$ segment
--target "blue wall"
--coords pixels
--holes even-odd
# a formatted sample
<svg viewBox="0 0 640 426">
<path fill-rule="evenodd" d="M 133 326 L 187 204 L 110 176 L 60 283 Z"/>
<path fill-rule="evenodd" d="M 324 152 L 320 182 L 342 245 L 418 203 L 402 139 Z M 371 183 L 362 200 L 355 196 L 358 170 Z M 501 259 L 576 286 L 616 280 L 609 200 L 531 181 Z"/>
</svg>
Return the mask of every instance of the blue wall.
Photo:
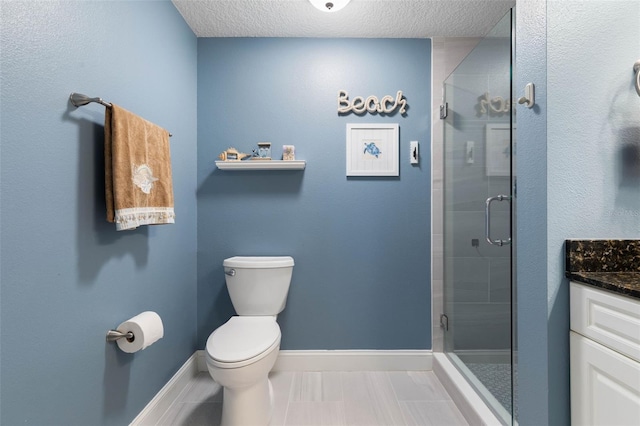
<svg viewBox="0 0 640 426">
<path fill-rule="evenodd" d="M 170 2 L 1 2 L 1 56 L 1 212 L 1 424 L 68 425 L 128 424 L 195 350 L 196 338 L 196 155 L 197 40 Z M 104 220 L 103 135 L 104 107 L 94 104 L 75 109 L 67 100 L 71 91 L 104 97 L 172 131 L 171 147 L 177 220 L 175 225 L 142 228 L 128 232 L 118 232 Z M 164 320 L 165 338 L 137 354 L 125 354 L 104 339 L 107 330 L 144 310 L 156 310 Z"/>
<path fill-rule="evenodd" d="M 518 423 L 524 425 L 549 425 L 549 394 L 560 389 L 564 396 L 561 401 L 567 405 L 566 396 L 568 385 L 563 376 L 554 378 L 549 376 L 549 358 L 547 292 L 547 143 L 547 98 L 546 75 L 547 69 L 546 46 L 546 0 L 519 0 L 516 7 L 516 40 L 517 44 L 515 97 L 519 97 L 525 85 L 530 82 L 535 82 L 536 106 L 530 109 L 519 105 L 517 112 L 517 159 L 527 159 L 518 161 L 517 170 L 517 180 L 518 192 L 516 200 L 517 216 L 516 242 L 517 262 L 517 358 L 518 380 L 517 387 Z M 566 424 L 568 405 L 553 424 Z M 568 353 L 563 347 L 561 353 L 565 359 Z M 555 387 L 550 389 L 549 382 L 555 380 Z"/>
<path fill-rule="evenodd" d="M 518 90 L 531 80 L 535 83 L 538 108 L 518 112 L 518 156 L 527 160 L 518 162 L 518 270 L 520 425 L 544 424 L 561 425 L 569 423 L 569 307 L 568 282 L 564 276 L 563 244 L 566 238 L 640 238 L 640 164 L 636 161 L 640 143 L 640 100 L 633 87 L 632 67 L 640 51 L 640 2 L 627 0 L 605 1 L 526 1 L 518 2 Z"/>
<path fill-rule="evenodd" d="M 430 322 L 430 40 L 330 39 L 198 39 L 198 347 L 202 348 L 210 333 L 234 314 L 224 283 L 222 259 L 235 255 L 293 255 L 296 264 L 286 309 L 278 318 L 283 333 L 282 349 L 423 349 L 431 347 Z M 345 151 L 346 123 L 400 123 L 400 178 L 346 178 L 345 173 Z M 248 153 L 260 141 L 271 141 L 275 158 L 280 156 L 283 143 L 296 145 L 296 158 L 308 161 L 304 172 L 232 172 L 216 170 L 214 163 L 219 153 L 231 146 Z M 403 90 L 409 106 L 406 116 L 337 115 L 337 93 L 343 88 L 351 97 L 374 95 L 380 97 Z M 421 165 L 409 165 L 409 142 L 413 139 L 421 142 Z"/>
</svg>

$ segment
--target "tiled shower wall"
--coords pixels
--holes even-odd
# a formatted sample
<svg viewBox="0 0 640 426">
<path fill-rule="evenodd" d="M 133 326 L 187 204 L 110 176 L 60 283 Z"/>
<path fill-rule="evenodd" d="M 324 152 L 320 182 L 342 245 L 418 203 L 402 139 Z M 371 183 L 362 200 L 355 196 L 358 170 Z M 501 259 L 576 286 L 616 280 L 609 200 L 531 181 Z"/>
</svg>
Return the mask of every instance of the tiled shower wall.
<svg viewBox="0 0 640 426">
<path fill-rule="evenodd" d="M 439 109 L 442 102 L 442 87 L 445 80 L 481 39 L 477 38 L 432 38 L 432 45 L 432 138 L 432 328 L 432 351 L 437 352 L 442 352 L 444 348 L 443 341 L 443 331 L 440 327 L 440 315 L 444 309 L 443 305 L 444 263 L 443 238 L 444 233 L 443 222 L 444 207 L 443 203 L 444 145 L 443 123 L 440 119 Z"/>
</svg>

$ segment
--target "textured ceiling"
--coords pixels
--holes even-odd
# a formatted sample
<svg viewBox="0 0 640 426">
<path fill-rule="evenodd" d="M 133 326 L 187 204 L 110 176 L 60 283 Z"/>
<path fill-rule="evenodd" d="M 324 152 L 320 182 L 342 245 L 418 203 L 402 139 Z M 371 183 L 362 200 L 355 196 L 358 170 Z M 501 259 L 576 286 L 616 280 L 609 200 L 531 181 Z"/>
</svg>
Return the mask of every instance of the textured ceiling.
<svg viewBox="0 0 640 426">
<path fill-rule="evenodd" d="M 374 38 L 425 38 L 441 36 L 470 37 L 486 35 L 495 23 L 515 4 L 515 0 L 352 0 L 343 10 L 333 13 L 325 13 L 317 10 L 306 0 L 172 0 L 197 37 L 351 37 Z"/>
</svg>

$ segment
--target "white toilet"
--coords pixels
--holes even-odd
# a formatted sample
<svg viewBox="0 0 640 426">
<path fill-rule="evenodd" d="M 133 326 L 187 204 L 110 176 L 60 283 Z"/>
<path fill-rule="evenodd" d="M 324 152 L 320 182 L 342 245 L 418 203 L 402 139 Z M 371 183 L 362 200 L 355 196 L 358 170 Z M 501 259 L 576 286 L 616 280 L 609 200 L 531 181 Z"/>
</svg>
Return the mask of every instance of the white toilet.
<svg viewBox="0 0 640 426">
<path fill-rule="evenodd" d="M 267 375 L 275 363 L 278 354 L 281 338 L 280 330 L 275 317 L 285 308 L 294 262 L 293 257 L 283 256 L 281 257 L 232 257 L 223 261 L 227 288 L 237 315 L 232 317 L 209 336 L 206 345 L 206 361 L 209 372 L 215 381 L 223 387 L 222 426 L 238 425 L 265 426 L 269 423 L 273 402 L 273 392 Z"/>
</svg>

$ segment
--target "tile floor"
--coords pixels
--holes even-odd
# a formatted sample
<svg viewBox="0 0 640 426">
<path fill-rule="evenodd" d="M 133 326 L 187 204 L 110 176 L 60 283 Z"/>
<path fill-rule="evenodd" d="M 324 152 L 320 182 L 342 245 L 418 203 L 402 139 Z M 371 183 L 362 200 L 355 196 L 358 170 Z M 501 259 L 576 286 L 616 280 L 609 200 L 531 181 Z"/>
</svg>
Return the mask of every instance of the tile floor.
<svg viewBox="0 0 640 426">
<path fill-rule="evenodd" d="M 270 426 L 354 425 L 373 426 L 417 425 L 449 426 L 468 425 L 464 418 L 432 371 L 408 372 L 404 371 L 374 372 L 332 372 L 272 372 L 270 377 L 275 393 L 275 406 Z M 159 421 L 158 425 L 184 426 L 199 425 L 220 425 L 222 390 L 210 377 L 208 372 L 201 372 L 187 386 Z"/>
</svg>

